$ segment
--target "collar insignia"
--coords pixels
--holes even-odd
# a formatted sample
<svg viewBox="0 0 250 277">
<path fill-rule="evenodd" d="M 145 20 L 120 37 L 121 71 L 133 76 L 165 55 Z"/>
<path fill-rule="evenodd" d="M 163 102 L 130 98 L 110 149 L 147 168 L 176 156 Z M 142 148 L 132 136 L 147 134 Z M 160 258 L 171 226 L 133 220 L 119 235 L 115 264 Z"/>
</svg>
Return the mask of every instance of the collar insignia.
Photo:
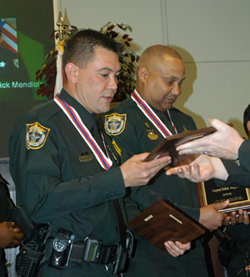
<svg viewBox="0 0 250 277">
<path fill-rule="evenodd" d="M 189 130 L 188 131 L 184 125 L 183 127 L 183 132 L 188 132 Z"/>
<path fill-rule="evenodd" d="M 145 121 L 146 130 L 148 134 L 147 135 L 150 140 L 157 140 L 158 139 L 158 135 L 154 133 L 154 130 L 150 128 L 150 125 L 146 122 Z"/>
</svg>

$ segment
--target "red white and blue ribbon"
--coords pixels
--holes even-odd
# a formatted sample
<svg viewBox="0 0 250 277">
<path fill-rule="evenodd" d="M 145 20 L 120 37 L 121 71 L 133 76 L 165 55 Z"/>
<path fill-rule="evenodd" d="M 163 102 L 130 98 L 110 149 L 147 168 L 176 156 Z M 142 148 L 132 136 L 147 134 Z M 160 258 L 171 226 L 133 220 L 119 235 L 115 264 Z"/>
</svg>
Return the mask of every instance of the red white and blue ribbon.
<svg viewBox="0 0 250 277">
<path fill-rule="evenodd" d="M 136 103 L 138 107 L 143 113 L 152 123 L 162 135 L 165 139 L 167 136 L 171 136 L 172 134 L 170 131 L 161 120 L 155 113 L 151 108 L 146 102 L 145 100 L 141 98 L 141 97 L 136 90 L 134 90 L 131 96 L 132 100 Z M 167 110 L 168 115 L 170 119 L 172 125 L 176 133 L 177 133 L 177 131 L 174 125 L 170 115 L 169 111 Z"/>
<path fill-rule="evenodd" d="M 112 162 L 110 158 L 105 155 L 87 128 L 82 121 L 79 115 L 75 109 L 69 105 L 57 95 L 56 95 L 54 99 L 55 103 L 56 102 L 66 115 L 77 130 L 81 136 L 87 144 L 98 161 L 101 166 L 106 170 L 110 169 L 112 165 Z"/>
</svg>

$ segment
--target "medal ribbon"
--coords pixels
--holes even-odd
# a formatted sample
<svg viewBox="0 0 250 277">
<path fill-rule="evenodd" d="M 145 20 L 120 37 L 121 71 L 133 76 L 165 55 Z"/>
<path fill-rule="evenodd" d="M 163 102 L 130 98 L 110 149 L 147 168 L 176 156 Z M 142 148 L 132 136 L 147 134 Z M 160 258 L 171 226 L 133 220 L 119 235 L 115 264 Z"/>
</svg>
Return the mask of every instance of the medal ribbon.
<svg viewBox="0 0 250 277">
<path fill-rule="evenodd" d="M 104 170 L 108 170 L 112 167 L 112 162 L 110 158 L 105 155 L 87 128 L 82 121 L 79 115 L 75 109 L 69 105 L 63 100 L 57 94 L 54 99 L 55 103 L 56 102 L 66 115 L 77 130 L 81 136 L 87 144 L 98 161 L 102 168 L 106 169 Z"/>
<path fill-rule="evenodd" d="M 178 134 L 177 130 L 173 122 L 171 117 L 170 112 L 168 109 L 167 112 L 168 115 L 173 128 L 176 134 Z"/>
<path fill-rule="evenodd" d="M 162 135 L 165 139 L 167 136 L 171 136 L 172 134 L 170 131 L 164 124 L 161 120 L 150 107 L 141 97 L 136 90 L 134 90 L 131 96 L 132 100 L 136 103 L 138 107 L 143 113 L 153 124 Z M 169 112 L 168 110 L 168 114 L 170 118 L 170 120 L 175 131 L 177 134 L 177 131 L 174 125 L 170 116 Z"/>
</svg>

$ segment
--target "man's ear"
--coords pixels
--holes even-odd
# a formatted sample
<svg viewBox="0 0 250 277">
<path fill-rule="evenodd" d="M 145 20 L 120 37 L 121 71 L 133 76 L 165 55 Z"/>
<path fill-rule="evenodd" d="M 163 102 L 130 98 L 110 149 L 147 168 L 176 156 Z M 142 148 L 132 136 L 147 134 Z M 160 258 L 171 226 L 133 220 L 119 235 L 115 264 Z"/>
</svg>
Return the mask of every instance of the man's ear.
<svg viewBox="0 0 250 277">
<path fill-rule="evenodd" d="M 247 126 L 246 124 L 248 131 L 248 135 L 250 135 L 250 119 L 247 123 Z"/>
<path fill-rule="evenodd" d="M 145 83 L 148 77 L 149 73 L 148 69 L 146 67 L 142 67 L 138 69 L 138 76 L 142 83 Z"/>
<path fill-rule="evenodd" d="M 65 73 L 68 80 L 72 83 L 76 83 L 77 82 L 78 72 L 79 67 L 72 63 L 67 63 L 65 67 Z"/>
</svg>

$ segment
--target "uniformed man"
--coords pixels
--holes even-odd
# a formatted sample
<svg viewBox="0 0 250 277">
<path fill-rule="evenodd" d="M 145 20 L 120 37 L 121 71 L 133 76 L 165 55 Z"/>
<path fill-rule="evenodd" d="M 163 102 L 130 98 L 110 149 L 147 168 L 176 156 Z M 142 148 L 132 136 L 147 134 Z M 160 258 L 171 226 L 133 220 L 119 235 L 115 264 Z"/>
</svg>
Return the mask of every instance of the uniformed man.
<svg viewBox="0 0 250 277">
<path fill-rule="evenodd" d="M 236 130 L 217 120 L 210 120 L 211 125 L 217 129 L 218 131 L 204 140 L 195 142 L 190 145 L 183 145 L 183 151 L 196 152 L 205 150 L 212 155 L 225 157 L 225 160 L 205 155 L 202 155 L 189 166 L 178 168 L 169 169 L 168 174 L 177 174 L 181 177 L 189 178 L 191 180 L 200 182 L 215 177 L 223 180 L 226 182 L 219 182 L 217 179 L 217 183 L 221 185 L 232 186 L 240 186 L 249 187 L 250 181 L 249 165 L 250 141 L 250 104 L 244 112 L 243 118 L 244 126 L 248 139 L 245 140 L 240 137 Z M 227 223 L 226 233 L 230 236 L 232 241 L 227 245 L 232 245 L 231 249 L 225 249 L 222 244 L 221 259 L 223 264 L 227 270 L 227 275 L 231 277 L 236 276 L 248 276 L 250 265 L 250 232 L 249 218 L 247 210 L 240 210 L 236 218 L 236 212 L 232 213 L 231 219 Z M 239 162 L 235 162 L 236 157 L 239 157 Z M 228 158 L 235 159 L 233 160 L 228 160 Z M 223 144 L 218 142 L 223 141 Z"/>
<path fill-rule="evenodd" d="M 121 46 L 103 34 L 93 30 L 87 29 L 78 32 L 68 40 L 65 46 L 63 57 L 63 65 L 66 81 L 64 88 L 55 99 L 44 104 L 34 107 L 18 119 L 9 141 L 10 168 L 11 174 L 16 186 L 18 204 L 22 204 L 29 217 L 36 223 L 52 223 L 52 231 L 46 245 L 42 266 L 39 271 L 39 276 L 112 276 L 120 261 L 117 256 L 118 250 L 125 247 L 123 238 L 117 230 L 121 230 L 119 211 L 116 199 L 124 197 L 126 187 L 145 185 L 160 169 L 169 163 L 169 157 L 148 163 L 142 162 L 147 154 L 133 156 L 130 160 L 119 167 L 110 169 L 117 164 L 117 158 L 110 142 L 103 143 L 103 138 L 100 134 L 96 114 L 107 112 L 117 89 L 117 78 L 121 69 L 117 54 Z"/>
<path fill-rule="evenodd" d="M 181 56 L 174 50 L 164 45 L 155 45 L 146 49 L 141 56 L 138 63 L 136 87 L 130 98 L 118 105 L 110 112 L 106 114 L 104 126 L 106 133 L 112 137 L 112 141 L 123 163 L 135 154 L 147 151 L 152 151 L 166 136 L 196 129 L 195 123 L 191 117 L 174 108 L 173 104 L 181 92 L 181 85 L 185 78 L 185 69 Z M 211 205 L 198 209 L 194 183 L 172 176 L 168 176 L 162 171 L 150 181 L 149 186 L 141 188 L 132 188 L 130 196 L 125 198 L 124 202 L 128 220 L 159 199 L 172 199 L 184 211 L 210 230 L 215 230 L 221 225 L 225 215 L 217 211 L 228 205 L 228 201 L 214 205 Z M 202 244 L 200 238 L 192 242 L 191 250 L 187 252 L 182 256 L 177 258 L 172 257 L 179 252 L 183 245 L 170 241 L 166 243 L 166 248 L 172 255 L 167 255 L 144 240 L 138 238 L 135 257 L 131 262 L 126 276 L 207 276 L 207 271 Z"/>
<path fill-rule="evenodd" d="M 249 217 L 247 212 L 245 209 L 244 214 L 245 218 L 246 216 L 245 224 L 242 223 L 233 225 L 232 223 L 226 228 L 225 232 L 235 239 L 236 243 L 234 251 L 234 255 L 232 256 L 230 261 L 228 265 L 226 266 L 228 277 L 232 277 L 237 276 L 242 277 L 248 275 L 250 270 L 250 232 Z M 243 114 L 243 125 L 248 138 L 250 140 L 250 105 L 248 105 Z M 241 186 L 240 181 L 237 183 L 231 183 L 230 185 Z M 247 181 L 250 185 L 250 173 Z M 243 211 L 240 212 L 243 213 Z"/>
<path fill-rule="evenodd" d="M 7 49 L 2 46 L 3 39 L 1 27 L 0 29 L 0 80 L 2 81 L 11 79 L 16 73 L 19 65 L 18 64 L 18 57 L 14 53 Z"/>
</svg>

